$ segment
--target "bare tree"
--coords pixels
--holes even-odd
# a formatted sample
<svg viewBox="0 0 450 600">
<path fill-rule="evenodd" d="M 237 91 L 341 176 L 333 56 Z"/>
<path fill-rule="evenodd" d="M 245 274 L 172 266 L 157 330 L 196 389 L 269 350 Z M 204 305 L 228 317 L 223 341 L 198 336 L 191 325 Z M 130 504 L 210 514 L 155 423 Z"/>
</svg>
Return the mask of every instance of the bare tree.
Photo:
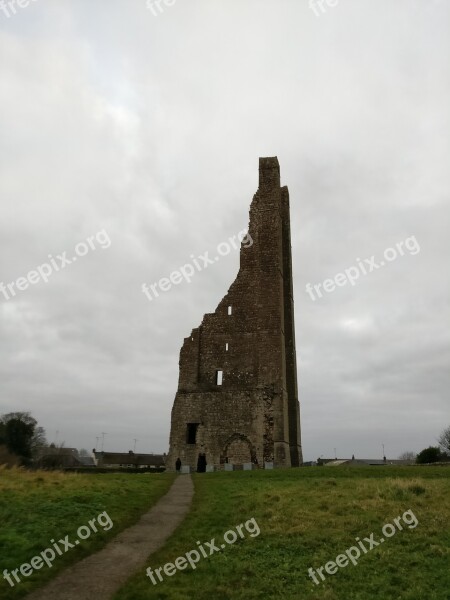
<svg viewBox="0 0 450 600">
<path fill-rule="evenodd" d="M 412 451 L 405 451 L 398 456 L 399 460 L 410 461 L 415 462 L 417 454 Z"/>
<path fill-rule="evenodd" d="M 447 427 L 447 428 L 443 430 L 438 439 L 438 442 L 440 447 L 444 453 L 450 453 L 450 426 Z"/>
<path fill-rule="evenodd" d="M 43 427 L 39 426 L 35 428 L 31 442 L 31 449 L 33 458 L 35 458 L 39 455 L 43 448 L 47 447 L 47 443 L 45 431 Z"/>
</svg>

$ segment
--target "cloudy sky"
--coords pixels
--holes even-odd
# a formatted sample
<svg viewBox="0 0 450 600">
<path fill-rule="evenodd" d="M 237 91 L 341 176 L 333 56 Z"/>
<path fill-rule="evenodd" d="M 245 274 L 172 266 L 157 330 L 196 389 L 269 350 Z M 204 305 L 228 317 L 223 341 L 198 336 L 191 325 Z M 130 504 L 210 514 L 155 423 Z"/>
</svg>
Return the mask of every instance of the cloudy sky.
<svg viewBox="0 0 450 600">
<path fill-rule="evenodd" d="M 0 9 L 0 281 L 5 285 L 0 295 L 0 412 L 30 411 L 46 429 L 49 441 L 65 441 L 66 446 L 94 448 L 105 431 L 104 450 L 126 451 L 134 447 L 143 452 L 167 452 L 171 408 L 177 386 L 179 350 L 183 340 L 221 300 L 238 271 L 237 251 L 150 302 L 141 291 L 142 282 L 153 283 L 247 227 L 249 206 L 258 183 L 258 156 L 279 156 L 282 184 L 290 189 L 299 386 L 305 461 L 325 455 L 381 457 L 384 443 L 388 457 L 434 444 L 439 433 L 450 421 L 449 199 L 450 179 L 450 3 L 437 0 L 339 0 L 334 7 L 305 0 L 178 0 L 171 6 L 146 6 L 146 0 L 33 0 L 28 6 Z M 313 300 L 305 285 L 321 283 L 372 258 L 386 264 Z M 57 265 L 46 281 L 25 285 L 21 278 L 45 263 Z M 78 260 L 61 268 L 63 253 Z"/>
</svg>

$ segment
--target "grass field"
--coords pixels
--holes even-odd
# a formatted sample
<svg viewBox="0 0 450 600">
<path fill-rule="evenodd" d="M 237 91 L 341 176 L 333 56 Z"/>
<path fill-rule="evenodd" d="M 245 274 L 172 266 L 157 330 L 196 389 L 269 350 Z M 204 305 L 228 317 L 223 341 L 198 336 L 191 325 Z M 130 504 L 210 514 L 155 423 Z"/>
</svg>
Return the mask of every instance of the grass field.
<svg viewBox="0 0 450 600">
<path fill-rule="evenodd" d="M 167 474 L 105 474 L 93 475 L 67 474 L 56 472 L 29 472 L 19 469 L 8 470 L 0 467 L 0 574 L 6 569 L 10 572 L 50 547 L 52 538 L 57 541 L 69 534 L 69 541 L 77 537 L 77 530 L 105 511 L 113 523 L 111 529 L 108 520 L 104 515 L 96 525 L 97 533 L 92 532 L 89 538 L 60 556 L 55 552 L 56 558 L 51 569 L 45 565 L 28 577 L 19 576 L 22 581 L 12 587 L 0 576 L 0 599 L 5 600 L 16 600 L 56 575 L 60 570 L 98 549 L 125 528 L 135 523 L 169 488 L 174 476 Z"/>
<path fill-rule="evenodd" d="M 133 575 L 113 600 L 233 600 L 275 599 L 338 600 L 450 600 L 450 469 L 410 467 L 322 468 L 223 473 L 194 475 L 195 494 L 191 512 L 163 549 L 148 559 L 156 585 L 143 571 Z M 44 567 L 12 588 L 0 578 L 0 599 L 15 600 L 56 575 L 58 571 L 96 550 L 139 517 L 167 491 L 175 476 L 169 474 L 153 475 L 106 474 L 85 475 L 4 470 L 0 472 L 0 573 L 6 568 L 10 572 L 51 546 L 50 539 L 58 540 L 68 534 L 72 542 L 79 528 L 106 510 L 114 525 L 106 532 L 103 528 L 55 560 L 52 568 Z M 163 582 L 159 581 L 155 570 L 195 549 L 199 557 L 194 571 L 186 560 L 178 563 L 183 570 L 168 567 L 160 572 Z M 347 556 L 347 567 L 329 567 L 335 574 L 322 570 L 323 581 L 318 572 L 339 555 Z M 358 549 L 357 536 L 368 552 L 360 550 L 354 566 L 345 551 L 352 547 Z M 393 524 L 384 542 L 370 550 L 367 537 L 379 542 L 385 524 Z M 318 585 L 307 573 L 313 567 Z M 198 541 L 207 557 L 202 556 Z"/>
<path fill-rule="evenodd" d="M 194 476 L 196 492 L 191 512 L 163 549 L 149 559 L 152 571 L 199 547 L 197 541 L 201 542 L 209 557 L 198 560 L 195 571 L 189 565 L 183 570 L 160 572 L 164 580 L 154 585 L 144 571 L 135 575 L 113 600 L 238 600 L 268 599 L 323 600 L 450 600 L 450 468 L 395 467 L 335 468 L 319 468 L 206 474 Z M 317 586 L 307 574 L 310 567 L 316 570 L 357 544 L 356 537 L 363 541 L 373 533 L 376 541 L 382 537 L 382 527 L 410 510 L 419 523 L 411 528 L 400 520 L 403 528 L 359 558 L 355 567 L 352 563 L 332 575 L 322 572 L 326 579 Z M 252 526 L 253 538 L 245 528 L 240 530 L 246 536 L 209 556 L 210 547 L 204 544 L 214 538 L 217 546 L 224 542 L 224 533 L 254 518 L 261 534 Z M 408 515 L 408 524 L 414 524 Z"/>
</svg>

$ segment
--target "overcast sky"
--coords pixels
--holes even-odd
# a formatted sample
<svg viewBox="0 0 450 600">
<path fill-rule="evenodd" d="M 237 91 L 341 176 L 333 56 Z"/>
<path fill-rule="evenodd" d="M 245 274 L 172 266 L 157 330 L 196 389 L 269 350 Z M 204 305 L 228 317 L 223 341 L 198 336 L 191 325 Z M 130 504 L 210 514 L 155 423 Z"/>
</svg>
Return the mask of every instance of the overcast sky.
<svg viewBox="0 0 450 600">
<path fill-rule="evenodd" d="M 183 341 L 224 296 L 237 273 L 239 257 L 236 251 L 150 302 L 141 291 L 142 283 L 152 284 L 222 242 L 247 227 L 250 202 L 258 184 L 258 156 L 279 156 L 282 183 L 290 189 L 298 370 L 304 459 L 326 456 L 382 458 L 382 443 L 389 458 L 436 443 L 437 434 L 450 423 L 449 197 L 450 181 L 450 2 L 435 0 L 340 0 L 335 7 L 310 8 L 307 0 L 179 0 L 155 16 L 144 0 L 36 0 L 22 8 L 0 10 L 0 283 L 12 283 L 65 252 L 72 259 L 76 245 L 99 233 L 86 255 L 23 290 L 0 294 L 0 412 L 30 411 L 46 430 L 49 441 L 65 441 L 66 446 L 92 449 L 105 431 L 104 450 L 127 451 L 135 445 L 140 452 L 167 452 L 171 409 L 177 386 L 179 351 Z M 313 300 L 305 285 L 318 284 L 373 256 L 381 263 L 384 251 L 409 238 L 408 249 L 380 267 Z"/>
</svg>

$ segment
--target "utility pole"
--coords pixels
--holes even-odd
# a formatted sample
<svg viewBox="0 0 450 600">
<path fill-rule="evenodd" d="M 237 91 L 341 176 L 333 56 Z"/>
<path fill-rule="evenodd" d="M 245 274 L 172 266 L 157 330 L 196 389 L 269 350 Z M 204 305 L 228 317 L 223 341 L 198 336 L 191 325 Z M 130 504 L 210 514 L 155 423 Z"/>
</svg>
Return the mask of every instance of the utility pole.
<svg viewBox="0 0 450 600">
<path fill-rule="evenodd" d="M 335 449 L 334 447 L 335 459 L 337 459 L 336 447 Z"/>
<path fill-rule="evenodd" d="M 106 434 L 107 436 L 107 433 L 106 432 L 102 432 L 102 443 L 101 450 L 103 453 L 104 445 L 104 438 Z"/>
<path fill-rule="evenodd" d="M 139 440 L 138 439 L 134 439 L 134 451 L 133 451 L 135 454 L 136 450 L 136 445 Z"/>
</svg>

